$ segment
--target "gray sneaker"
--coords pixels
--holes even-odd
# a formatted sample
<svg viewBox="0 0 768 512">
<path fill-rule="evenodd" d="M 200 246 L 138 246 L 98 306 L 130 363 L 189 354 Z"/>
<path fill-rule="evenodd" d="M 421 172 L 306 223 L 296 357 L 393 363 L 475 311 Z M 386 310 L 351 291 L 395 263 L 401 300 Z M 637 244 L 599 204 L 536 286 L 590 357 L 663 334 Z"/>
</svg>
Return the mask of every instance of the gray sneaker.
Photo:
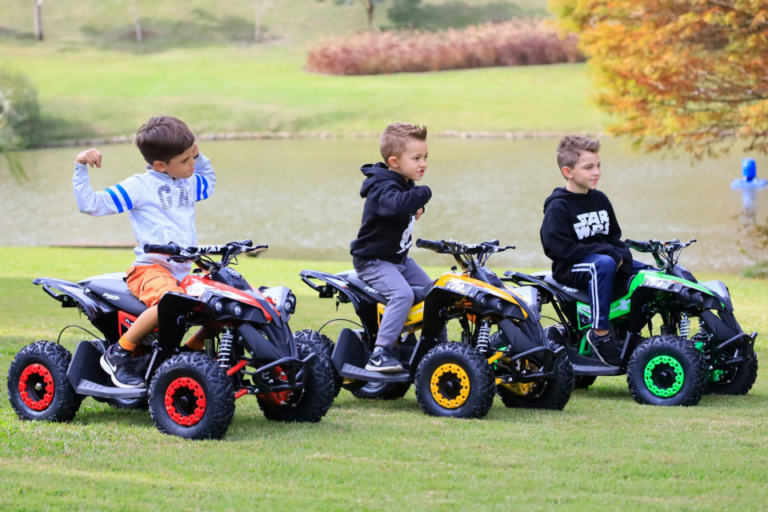
<svg viewBox="0 0 768 512">
<path fill-rule="evenodd" d="M 365 370 L 373 372 L 398 372 L 403 371 L 403 366 L 392 354 L 388 348 L 380 347 L 375 347 L 374 351 L 370 357 L 365 369 Z"/>
</svg>

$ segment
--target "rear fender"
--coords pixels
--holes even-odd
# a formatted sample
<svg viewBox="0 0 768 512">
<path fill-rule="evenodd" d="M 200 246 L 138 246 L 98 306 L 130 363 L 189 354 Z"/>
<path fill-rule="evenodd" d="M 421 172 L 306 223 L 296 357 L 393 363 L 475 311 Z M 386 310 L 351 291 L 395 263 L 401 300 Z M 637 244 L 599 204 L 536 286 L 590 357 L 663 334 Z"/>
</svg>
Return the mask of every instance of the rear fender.
<svg viewBox="0 0 768 512">
<path fill-rule="evenodd" d="M 563 301 L 568 300 L 572 300 L 561 292 L 544 281 L 535 276 L 515 271 L 506 271 L 502 280 L 514 283 L 519 286 L 532 286 L 538 289 L 542 297 L 542 302 L 547 303 L 553 300 Z"/>
<path fill-rule="evenodd" d="M 50 296 L 62 304 L 62 307 L 75 307 L 79 304 L 87 316 L 92 322 L 102 315 L 116 312 L 114 308 L 106 302 L 85 295 L 84 290 L 81 286 L 71 282 L 52 278 L 37 278 L 32 283 L 36 285 L 41 285 L 44 291 Z"/>
<path fill-rule="evenodd" d="M 300 275 L 302 281 L 314 290 L 318 292 L 321 298 L 332 298 L 337 291 L 340 296 L 353 304 L 356 310 L 359 307 L 362 299 L 350 289 L 348 282 L 336 275 L 324 272 L 312 270 L 301 270 Z M 312 281 L 313 278 L 326 284 L 318 284 Z"/>
</svg>

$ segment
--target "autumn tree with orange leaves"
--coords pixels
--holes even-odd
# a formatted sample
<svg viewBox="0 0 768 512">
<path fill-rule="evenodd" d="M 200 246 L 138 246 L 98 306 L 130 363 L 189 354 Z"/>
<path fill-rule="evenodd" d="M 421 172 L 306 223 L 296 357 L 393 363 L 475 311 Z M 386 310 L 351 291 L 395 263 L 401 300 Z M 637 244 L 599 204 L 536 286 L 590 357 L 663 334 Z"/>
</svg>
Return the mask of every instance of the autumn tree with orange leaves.
<svg viewBox="0 0 768 512">
<path fill-rule="evenodd" d="M 681 146 L 696 156 L 718 154 L 728 149 L 724 141 L 743 141 L 747 150 L 768 152 L 768 0 L 550 0 L 550 6 L 556 14 L 563 30 L 579 33 L 582 50 L 589 58 L 597 79 L 597 101 L 605 110 L 616 115 L 620 122 L 609 128 L 612 134 L 629 136 L 639 148 L 655 150 Z"/>
</svg>

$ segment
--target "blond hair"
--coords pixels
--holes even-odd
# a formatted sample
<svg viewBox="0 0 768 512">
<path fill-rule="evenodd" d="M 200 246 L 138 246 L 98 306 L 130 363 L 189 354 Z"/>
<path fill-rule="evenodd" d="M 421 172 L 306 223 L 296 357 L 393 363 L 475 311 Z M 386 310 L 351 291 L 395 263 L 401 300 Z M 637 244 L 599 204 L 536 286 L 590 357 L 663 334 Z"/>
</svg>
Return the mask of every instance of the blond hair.
<svg viewBox="0 0 768 512">
<path fill-rule="evenodd" d="M 407 143 L 411 140 L 425 141 L 427 136 L 427 126 L 420 126 L 407 123 L 396 123 L 388 126 L 381 135 L 380 140 L 380 151 L 385 163 L 392 156 L 398 157 L 402 155 L 406 148 Z"/>
<path fill-rule="evenodd" d="M 599 141 L 595 141 L 585 137 L 579 136 L 566 136 L 560 142 L 557 148 L 557 162 L 560 169 L 567 167 L 573 169 L 576 165 L 581 154 L 586 151 L 596 153 L 600 151 L 601 146 Z"/>
</svg>

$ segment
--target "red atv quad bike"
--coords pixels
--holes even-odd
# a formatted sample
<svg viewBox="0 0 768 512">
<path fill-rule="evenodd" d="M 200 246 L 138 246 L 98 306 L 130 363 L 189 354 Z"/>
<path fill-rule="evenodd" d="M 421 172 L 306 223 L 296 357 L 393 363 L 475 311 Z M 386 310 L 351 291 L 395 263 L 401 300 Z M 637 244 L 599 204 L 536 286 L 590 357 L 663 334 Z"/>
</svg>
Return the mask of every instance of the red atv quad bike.
<svg viewBox="0 0 768 512">
<path fill-rule="evenodd" d="M 180 248 L 177 244 L 144 246 L 144 252 L 165 254 L 175 261 L 192 261 L 199 267 L 179 284 L 185 293 L 166 293 L 158 304 L 159 328 L 136 349 L 132 363 L 145 374 L 147 388 L 127 389 L 114 386 L 109 375 L 102 370 L 99 361 L 106 348 L 115 343 L 145 309 L 145 305 L 131 294 L 120 274 L 99 276 L 76 283 L 50 278 L 38 278 L 33 282 L 64 306 L 80 309 L 104 337 L 80 342 L 73 355 L 57 342 L 39 341 L 25 347 L 15 357 L 8 374 L 8 394 L 13 410 L 23 420 L 69 421 L 74 417 L 83 399 L 89 396 L 117 407 L 148 408 L 155 425 L 163 433 L 190 439 L 222 438 L 233 420 L 236 399 L 248 394 L 255 395 L 264 414 L 269 420 L 289 422 L 319 422 L 333 402 L 333 376 L 329 360 L 306 345 L 296 342 L 288 322 L 295 309 L 297 299 L 287 287 L 253 289 L 240 274 L 231 268 L 239 254 L 268 248 L 247 240 L 223 245 Z M 206 341 L 204 352 L 192 352 L 181 346 L 185 333 L 194 326 L 206 326 L 208 333 L 218 333 Z M 220 261 L 214 261 L 209 255 L 221 255 Z"/>
</svg>

